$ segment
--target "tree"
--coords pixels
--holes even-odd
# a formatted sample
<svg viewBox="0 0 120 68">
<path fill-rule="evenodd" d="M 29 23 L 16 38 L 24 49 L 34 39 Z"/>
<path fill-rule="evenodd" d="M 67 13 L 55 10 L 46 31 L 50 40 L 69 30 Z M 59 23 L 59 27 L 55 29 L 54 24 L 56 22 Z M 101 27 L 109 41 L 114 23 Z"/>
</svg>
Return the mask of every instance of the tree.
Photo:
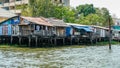
<svg viewBox="0 0 120 68">
<path fill-rule="evenodd" d="M 95 9 L 93 5 L 94 4 L 86 4 L 84 5 L 80 5 L 77 7 L 76 8 L 78 12 L 78 14 L 84 13 L 82 14 L 85 16 L 89 15 L 87 14 L 95 13 Z"/>
<path fill-rule="evenodd" d="M 76 22 L 79 22 L 81 24 L 94 25 L 104 26 L 108 26 L 108 20 L 110 16 L 111 22 L 112 25 L 112 19 L 110 15 L 108 10 L 105 8 L 100 9 L 95 7 L 91 4 L 86 4 L 84 5 L 80 5 L 76 8 L 77 10 L 76 9 L 77 12 L 76 17 L 77 15 L 76 19 L 77 17 Z"/>
<path fill-rule="evenodd" d="M 104 18 L 104 22 L 103 22 L 105 26 L 108 26 L 109 19 L 110 17 L 111 23 L 112 25 L 113 23 L 113 21 L 111 16 L 108 10 L 106 9 L 108 8 L 102 8 L 101 10 L 101 14 L 102 14 Z"/>
<path fill-rule="evenodd" d="M 54 7 L 54 5 L 49 1 L 51 0 L 29 0 L 29 2 L 28 6 L 22 8 L 26 10 L 22 10 L 22 14 L 24 17 L 24 14 L 29 12 L 30 14 L 27 15 L 30 16 L 30 15 L 34 17 L 44 16 L 45 17 L 50 17 L 51 15 L 52 10 Z M 28 8 L 29 11 L 27 11 Z"/>
<path fill-rule="evenodd" d="M 55 4 L 50 1 L 52 0 L 31 0 L 28 2 L 31 2 L 27 5 L 23 5 L 22 8 L 23 8 L 22 11 L 22 15 L 25 16 L 40 17 L 40 16 L 48 18 L 48 17 L 52 17 L 64 20 L 66 22 L 76 23 L 88 25 L 97 25 L 104 26 L 108 26 L 108 19 L 110 18 L 112 24 L 112 19 L 110 15 L 108 10 L 106 8 L 102 8 L 102 9 L 94 7 L 93 4 L 90 4 L 80 5 L 77 7 L 75 8 L 77 9 L 73 8 L 66 7 L 61 4 L 61 5 L 57 3 Z"/>
</svg>

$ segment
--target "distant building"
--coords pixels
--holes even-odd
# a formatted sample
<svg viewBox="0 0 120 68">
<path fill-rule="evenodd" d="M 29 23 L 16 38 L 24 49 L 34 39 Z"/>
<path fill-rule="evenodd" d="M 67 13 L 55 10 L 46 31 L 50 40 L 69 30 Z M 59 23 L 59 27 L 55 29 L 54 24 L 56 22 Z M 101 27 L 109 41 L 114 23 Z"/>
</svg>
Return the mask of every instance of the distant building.
<svg viewBox="0 0 120 68">
<path fill-rule="evenodd" d="M 70 0 L 52 0 L 54 4 L 55 3 L 59 3 L 64 5 L 62 6 L 70 6 Z"/>
<path fill-rule="evenodd" d="M 120 26 L 120 19 L 116 18 L 113 18 L 114 25 Z"/>
<path fill-rule="evenodd" d="M 18 7 L 24 4 L 28 4 L 29 2 L 29 0 L 0 0 L 0 8 L 2 8 L 10 11 L 14 13 L 19 14 L 21 13 L 21 9 L 15 7 Z M 65 6 L 70 6 L 70 0 L 52 0 L 53 3 L 57 3 L 62 4 Z"/>
<path fill-rule="evenodd" d="M 30 2 L 27 0 L 0 0 L 0 8 L 2 8 L 10 11 L 11 12 L 18 14 L 22 13 L 21 12 L 21 9 L 17 8 L 15 8 L 23 4 L 28 4 Z"/>
</svg>

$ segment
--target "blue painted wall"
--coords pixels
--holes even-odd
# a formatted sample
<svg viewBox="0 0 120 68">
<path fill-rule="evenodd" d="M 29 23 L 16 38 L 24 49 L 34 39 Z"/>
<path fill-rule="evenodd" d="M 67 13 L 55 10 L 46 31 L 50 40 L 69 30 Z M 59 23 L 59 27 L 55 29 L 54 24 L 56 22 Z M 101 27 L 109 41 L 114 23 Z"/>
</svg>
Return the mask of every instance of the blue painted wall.
<svg viewBox="0 0 120 68">
<path fill-rule="evenodd" d="M 0 24 L 0 35 L 4 35 L 3 33 L 3 31 L 5 31 L 4 27 L 2 26 L 6 25 L 7 27 L 7 34 L 4 34 L 7 35 L 12 35 L 12 25 L 16 25 L 19 24 L 20 20 L 20 17 L 13 17 L 15 18 L 10 18 L 10 19 L 5 21 Z"/>
<path fill-rule="evenodd" d="M 66 36 L 71 36 L 71 33 L 72 27 L 67 27 L 66 30 Z"/>
<path fill-rule="evenodd" d="M 0 26 L 0 35 L 2 35 L 2 26 Z"/>
<path fill-rule="evenodd" d="M 84 30 L 87 32 L 93 32 L 93 30 L 90 30 L 93 28 L 90 26 L 78 26 L 80 25 L 76 26 L 73 25 L 66 28 L 66 36 L 71 36 L 73 32 L 73 28 L 74 30 L 75 28 L 79 30 L 83 29 Z M 79 31 L 77 32 L 81 32 L 81 33 L 83 32 Z"/>
</svg>

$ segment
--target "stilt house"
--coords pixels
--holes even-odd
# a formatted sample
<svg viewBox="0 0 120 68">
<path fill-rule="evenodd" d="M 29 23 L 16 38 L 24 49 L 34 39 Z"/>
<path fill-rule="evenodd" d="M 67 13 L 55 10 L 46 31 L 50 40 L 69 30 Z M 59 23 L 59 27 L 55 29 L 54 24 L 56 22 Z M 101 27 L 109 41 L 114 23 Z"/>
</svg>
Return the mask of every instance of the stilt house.
<svg viewBox="0 0 120 68">
<path fill-rule="evenodd" d="M 63 37 L 66 36 L 66 28 L 68 25 L 62 20 L 57 19 L 53 18 L 44 18 L 44 20 L 45 20 L 53 25 L 53 29 L 52 30 L 54 35 L 59 37 Z"/>
<path fill-rule="evenodd" d="M 47 22 L 42 18 L 41 17 L 37 18 L 33 17 L 21 17 L 21 23 L 19 24 L 20 28 L 20 35 L 23 36 L 27 36 L 31 35 L 44 37 L 51 36 L 53 35 L 52 30 L 52 24 L 51 24 Z"/>
<path fill-rule="evenodd" d="M 105 40 L 103 39 L 108 39 L 109 35 L 109 28 L 98 26 L 92 25 L 94 33 L 94 37 L 100 41 Z"/>
<path fill-rule="evenodd" d="M 67 23 L 67 25 L 69 25 L 66 29 L 67 33 L 66 31 L 67 36 L 75 36 L 86 37 L 90 37 L 90 34 L 93 33 L 92 27 L 87 25 L 83 25 L 70 23 Z"/>
<path fill-rule="evenodd" d="M 19 29 L 18 25 L 20 21 L 19 18 L 20 17 L 4 9 L 0 9 L 0 36 L 14 36 L 19 35 Z"/>
</svg>

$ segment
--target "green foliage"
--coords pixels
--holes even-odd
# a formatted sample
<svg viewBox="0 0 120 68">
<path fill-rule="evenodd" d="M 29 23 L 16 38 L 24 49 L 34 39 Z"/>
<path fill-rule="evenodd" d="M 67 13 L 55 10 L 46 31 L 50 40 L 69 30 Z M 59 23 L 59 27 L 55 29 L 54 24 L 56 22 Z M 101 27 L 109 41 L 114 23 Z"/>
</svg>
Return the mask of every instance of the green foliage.
<svg viewBox="0 0 120 68">
<path fill-rule="evenodd" d="M 95 25 L 104 26 L 108 26 L 109 18 L 112 25 L 113 23 L 113 22 L 108 10 L 105 8 L 101 8 L 103 9 L 95 8 L 91 3 L 90 5 L 86 4 L 84 5 L 80 5 L 76 8 L 77 14 L 76 12 L 77 16 L 76 14 L 77 17 L 76 22 L 81 24 L 90 25 Z"/>
<path fill-rule="evenodd" d="M 95 9 L 93 5 L 94 4 L 88 4 L 84 5 L 80 5 L 76 8 L 78 12 L 78 14 L 84 13 L 82 14 L 85 16 L 86 16 L 92 13 L 95 13 Z"/>
<path fill-rule="evenodd" d="M 27 16 L 40 17 L 40 16 L 47 17 L 47 18 L 50 17 L 54 17 L 59 19 L 63 19 L 66 22 L 76 23 L 88 25 L 97 25 L 104 26 L 108 26 L 108 25 L 109 20 L 108 22 L 109 18 L 112 25 L 113 23 L 113 22 L 108 10 L 106 8 L 102 8 L 100 9 L 93 6 L 93 4 L 90 4 L 80 5 L 77 7 L 75 8 L 77 9 L 73 8 L 65 7 L 61 4 L 57 3 L 56 4 L 51 2 L 51 0 L 29 0 L 29 4 L 27 5 L 23 5 L 19 7 L 22 8 L 22 14 L 23 16 Z"/>
<path fill-rule="evenodd" d="M 94 14 L 90 14 L 85 17 L 84 17 L 83 13 L 78 20 L 77 22 L 80 22 L 80 24 L 93 25 L 101 25 L 103 24 L 99 23 L 101 21 L 102 23 L 102 17 L 98 16 L 100 15 Z"/>
<path fill-rule="evenodd" d="M 54 17 L 60 19 L 62 19 L 66 22 L 75 22 L 75 12 L 68 7 L 64 7 L 63 5 L 58 4 L 54 4 L 49 0 L 30 0 L 29 3 L 30 1 L 29 5 L 23 7 L 22 14 L 23 16 L 27 16 L 40 17 L 40 16 L 47 17 Z"/>
<path fill-rule="evenodd" d="M 63 17 L 65 22 L 68 22 L 75 23 L 75 14 L 74 10 L 68 9 L 70 8 L 65 8 L 66 10 L 62 13 L 64 14 Z"/>
</svg>

